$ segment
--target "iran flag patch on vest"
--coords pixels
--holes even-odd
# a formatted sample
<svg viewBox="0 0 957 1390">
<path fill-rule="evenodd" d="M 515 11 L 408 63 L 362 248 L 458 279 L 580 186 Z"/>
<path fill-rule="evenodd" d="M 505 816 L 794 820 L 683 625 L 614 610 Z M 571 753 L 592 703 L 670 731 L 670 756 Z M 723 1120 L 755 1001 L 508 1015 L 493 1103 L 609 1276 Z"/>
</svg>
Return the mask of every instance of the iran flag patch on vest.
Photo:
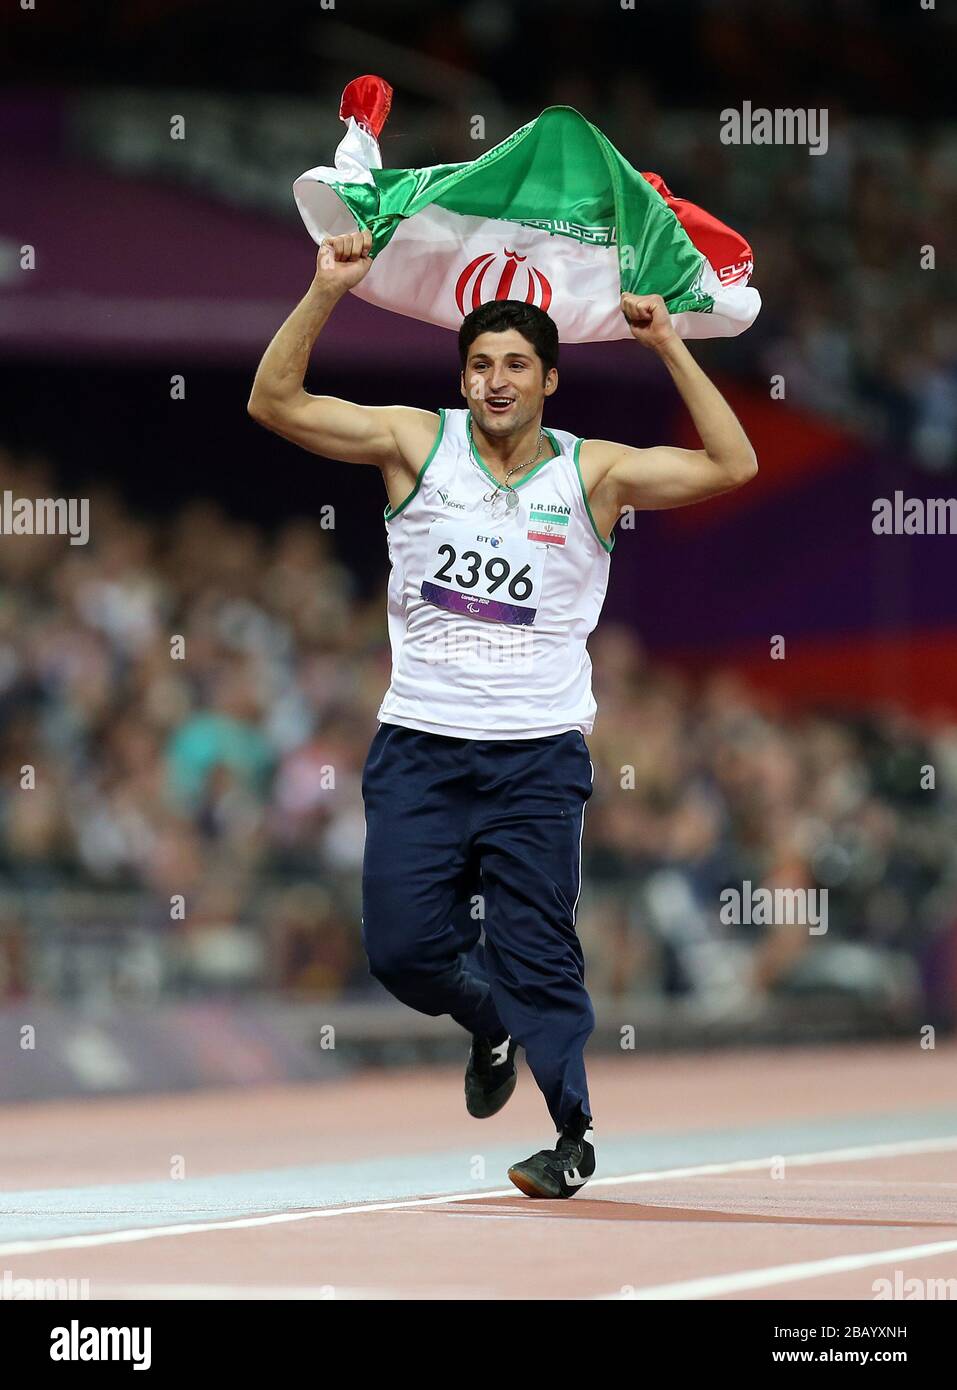
<svg viewBox="0 0 957 1390">
<path fill-rule="evenodd" d="M 553 106 L 473 161 L 414 169 L 383 169 L 378 139 L 391 107 L 392 89 L 383 79 L 366 75 L 348 84 L 339 109 L 347 130 L 336 152 L 334 166 L 312 168 L 294 181 L 294 199 L 315 242 L 359 229 L 371 231 L 373 268 L 351 293 L 381 307 L 457 331 L 464 316 L 488 300 L 515 299 L 538 306 L 555 319 L 561 342 L 604 341 L 631 337 L 620 308 L 620 293 L 661 294 L 681 337 L 704 338 L 738 335 L 753 322 L 761 306 L 758 292 L 749 285 L 754 260 L 747 240 L 699 207 L 673 195 L 659 174 L 637 172 L 595 126 L 569 106 Z"/>
<path fill-rule="evenodd" d="M 528 540 L 559 545 L 565 545 L 569 519 L 569 514 L 532 506 L 529 515 Z"/>
</svg>

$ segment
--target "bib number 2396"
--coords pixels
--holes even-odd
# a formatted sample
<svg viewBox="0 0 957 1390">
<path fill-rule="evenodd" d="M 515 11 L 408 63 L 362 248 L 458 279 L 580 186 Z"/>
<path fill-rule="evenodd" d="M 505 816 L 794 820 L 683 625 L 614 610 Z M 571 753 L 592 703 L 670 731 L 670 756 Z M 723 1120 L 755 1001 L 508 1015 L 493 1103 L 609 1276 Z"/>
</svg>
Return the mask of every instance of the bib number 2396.
<svg viewBox="0 0 957 1390">
<path fill-rule="evenodd" d="M 502 535 L 491 528 L 485 533 L 466 523 L 437 522 L 430 528 L 428 561 L 420 592 L 424 600 L 454 612 L 509 625 L 529 625 L 533 623 L 539 603 L 545 555 L 542 549 L 530 545 L 522 537 Z"/>
</svg>

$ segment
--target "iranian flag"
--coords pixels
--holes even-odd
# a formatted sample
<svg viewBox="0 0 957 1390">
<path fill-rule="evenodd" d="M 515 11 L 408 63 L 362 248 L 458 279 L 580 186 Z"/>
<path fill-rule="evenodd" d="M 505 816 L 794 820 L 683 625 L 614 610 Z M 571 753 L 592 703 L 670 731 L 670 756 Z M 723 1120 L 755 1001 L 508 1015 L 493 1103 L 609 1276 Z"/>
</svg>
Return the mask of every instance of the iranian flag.
<svg viewBox="0 0 957 1390">
<path fill-rule="evenodd" d="M 491 299 L 516 299 L 539 306 L 555 319 L 561 341 L 569 343 L 619 339 L 631 336 L 618 304 L 621 292 L 662 294 L 681 337 L 704 338 L 736 335 L 752 324 L 760 307 L 759 293 L 748 285 L 754 262 L 746 240 L 696 205 L 674 196 L 658 174 L 637 172 L 595 126 L 570 107 L 553 107 L 471 162 L 412 169 L 383 169 L 378 140 L 391 106 L 392 88 L 380 78 L 366 75 L 351 82 L 344 91 L 339 113 L 347 128 L 331 167 L 312 168 L 295 180 L 294 195 L 307 229 L 315 241 L 364 228 L 372 233 L 373 268 L 352 292 L 374 305 L 455 330 L 465 314 Z"/>
</svg>

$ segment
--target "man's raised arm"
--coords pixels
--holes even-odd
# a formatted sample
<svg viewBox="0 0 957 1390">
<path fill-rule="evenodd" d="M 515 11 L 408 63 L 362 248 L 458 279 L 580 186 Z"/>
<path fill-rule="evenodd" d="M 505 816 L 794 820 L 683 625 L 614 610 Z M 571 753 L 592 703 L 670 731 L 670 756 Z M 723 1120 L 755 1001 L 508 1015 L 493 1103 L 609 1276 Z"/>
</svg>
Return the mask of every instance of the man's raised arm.
<svg viewBox="0 0 957 1390">
<path fill-rule="evenodd" d="M 622 308 L 634 338 L 657 354 L 668 370 L 699 433 L 703 447 L 697 450 L 666 446 L 639 449 L 602 440 L 590 440 L 583 444 L 581 458 L 606 496 L 614 495 L 616 513 L 625 506 L 647 509 L 667 509 L 691 503 L 737 488 L 753 478 L 758 469 L 753 448 L 733 411 L 673 329 L 664 300 L 658 295 L 639 296 L 623 295 Z"/>
<path fill-rule="evenodd" d="M 424 458 L 434 439 L 440 418 L 435 413 L 401 406 L 366 407 L 333 397 L 308 394 L 303 384 L 312 348 L 340 298 L 366 275 L 371 267 L 369 231 L 347 234 L 324 242 L 318 251 L 316 275 L 306 295 L 281 326 L 266 351 L 257 370 L 247 408 L 253 419 L 272 431 L 314 453 L 345 462 L 369 464 L 388 470 L 402 470 L 414 465 L 419 453 Z"/>
</svg>

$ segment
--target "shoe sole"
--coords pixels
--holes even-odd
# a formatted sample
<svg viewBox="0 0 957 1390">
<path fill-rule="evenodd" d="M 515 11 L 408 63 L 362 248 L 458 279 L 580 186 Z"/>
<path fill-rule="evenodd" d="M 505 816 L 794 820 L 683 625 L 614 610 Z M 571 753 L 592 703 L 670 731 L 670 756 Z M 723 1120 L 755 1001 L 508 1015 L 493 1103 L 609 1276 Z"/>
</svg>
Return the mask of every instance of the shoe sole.
<svg viewBox="0 0 957 1390">
<path fill-rule="evenodd" d="M 515 1089 L 517 1082 L 517 1070 L 505 1083 L 489 1096 L 480 1098 L 483 1103 L 483 1108 L 479 1110 L 473 1109 L 471 1102 L 466 1098 L 467 1111 L 474 1118 L 488 1118 L 499 1112 L 509 1100 Z"/>
</svg>

